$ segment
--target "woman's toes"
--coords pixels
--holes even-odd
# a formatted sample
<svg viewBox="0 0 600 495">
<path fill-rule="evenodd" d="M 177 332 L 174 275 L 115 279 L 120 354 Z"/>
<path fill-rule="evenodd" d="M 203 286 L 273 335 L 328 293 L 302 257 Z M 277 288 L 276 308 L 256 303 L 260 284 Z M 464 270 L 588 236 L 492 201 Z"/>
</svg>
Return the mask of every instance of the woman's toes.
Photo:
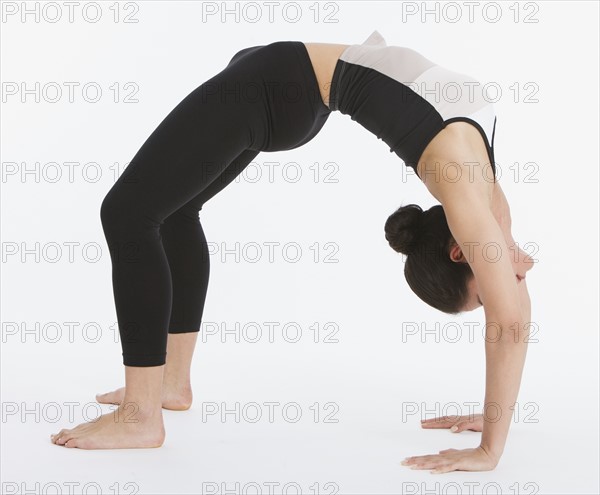
<svg viewBox="0 0 600 495">
<path fill-rule="evenodd" d="M 69 431 L 61 436 L 58 441 L 57 443 L 61 444 L 62 445 L 66 445 L 67 442 L 73 439 L 74 439 L 74 435 L 73 431 Z"/>
<path fill-rule="evenodd" d="M 65 429 L 62 429 L 56 434 L 52 435 L 52 441 L 55 443 L 57 443 L 58 439 L 65 433 L 69 430 Z"/>
<path fill-rule="evenodd" d="M 68 440 L 67 440 L 64 445 L 65 447 L 72 448 L 78 447 L 77 442 L 78 439 L 76 438 L 72 438 Z"/>
<path fill-rule="evenodd" d="M 99 393 L 95 395 L 96 401 L 100 403 L 118 405 L 122 399 L 124 395 L 124 388 L 115 390 L 104 393 Z"/>
</svg>

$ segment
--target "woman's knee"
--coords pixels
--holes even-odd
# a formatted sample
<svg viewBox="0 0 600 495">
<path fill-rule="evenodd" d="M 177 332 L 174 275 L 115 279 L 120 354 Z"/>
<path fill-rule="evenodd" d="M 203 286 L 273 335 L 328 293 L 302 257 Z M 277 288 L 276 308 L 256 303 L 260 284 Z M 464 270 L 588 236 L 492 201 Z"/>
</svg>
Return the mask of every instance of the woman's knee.
<svg viewBox="0 0 600 495">
<path fill-rule="evenodd" d="M 100 207 L 100 219 L 106 235 L 124 235 L 133 236 L 138 234 L 142 231 L 157 229 L 159 228 L 161 220 L 160 216 L 149 208 L 145 208 L 143 204 L 139 199 L 127 194 L 116 186 L 110 190 L 103 200 Z"/>
<path fill-rule="evenodd" d="M 123 202 L 119 199 L 119 195 L 113 187 L 106 195 L 103 200 L 100 207 L 100 216 L 101 222 L 105 230 L 110 227 L 115 227 L 119 225 L 119 223 L 124 222 L 126 218 L 125 210 Z"/>
</svg>

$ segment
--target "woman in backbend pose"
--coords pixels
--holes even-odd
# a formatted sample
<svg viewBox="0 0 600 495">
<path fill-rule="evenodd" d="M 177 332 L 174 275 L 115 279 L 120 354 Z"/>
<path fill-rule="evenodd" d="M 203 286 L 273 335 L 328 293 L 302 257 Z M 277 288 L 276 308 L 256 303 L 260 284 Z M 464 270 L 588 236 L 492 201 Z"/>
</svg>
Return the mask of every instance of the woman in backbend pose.
<svg viewBox="0 0 600 495">
<path fill-rule="evenodd" d="M 202 318 L 209 277 L 209 254 L 199 215 L 204 203 L 230 183 L 260 152 L 291 150 L 308 142 L 319 132 L 333 110 L 349 116 L 386 143 L 418 176 L 440 204 L 423 212 L 417 205 L 403 205 L 386 220 L 384 233 L 392 248 L 407 255 L 404 272 L 411 289 L 426 303 L 444 312 L 454 314 L 484 306 L 487 334 L 494 338 L 486 339 L 486 389 L 483 415 L 452 422 L 440 419 L 434 426 L 467 428 L 483 432 L 479 447 L 462 450 L 448 449 L 432 455 L 407 458 L 403 464 L 438 472 L 493 469 L 502 454 L 519 388 L 526 352 L 526 328 L 530 318 L 530 304 L 524 277 L 533 260 L 514 245 L 508 204 L 495 178 L 493 142 L 496 121 L 492 105 L 483 99 L 473 78 L 447 70 L 409 48 L 390 46 L 376 30 L 361 44 L 348 45 L 283 41 L 245 48 L 235 54 L 226 68 L 191 92 L 170 112 L 147 139 L 103 200 L 100 216 L 111 255 L 114 296 L 125 365 L 125 387 L 97 397 L 98 402 L 120 404 L 114 413 L 50 436 L 54 444 L 87 449 L 160 447 L 165 437 L 161 407 L 183 411 L 191 406 L 190 364 Z M 494 412 L 486 416 L 486 407 L 494 405 Z"/>
</svg>

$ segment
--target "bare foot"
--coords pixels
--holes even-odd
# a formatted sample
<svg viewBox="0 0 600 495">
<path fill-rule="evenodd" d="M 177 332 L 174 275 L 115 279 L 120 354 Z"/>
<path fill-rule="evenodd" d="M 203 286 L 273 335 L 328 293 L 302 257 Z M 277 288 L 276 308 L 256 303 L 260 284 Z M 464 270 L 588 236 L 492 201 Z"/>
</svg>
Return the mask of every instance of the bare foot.
<svg viewBox="0 0 600 495">
<path fill-rule="evenodd" d="M 181 411 L 189 409 L 191 406 L 193 397 L 191 386 L 180 387 L 170 386 L 163 384 L 162 399 L 162 407 L 169 410 L 174 410 Z M 121 404 L 125 395 L 125 387 L 122 387 L 111 392 L 100 394 L 96 394 L 96 398 L 97 402 L 107 404 L 113 404 L 117 405 Z"/>
<path fill-rule="evenodd" d="M 159 447 L 164 443 L 165 433 L 161 408 L 152 411 L 140 408 L 134 403 L 128 402 L 118 407 L 115 411 L 103 415 L 91 422 L 83 423 L 72 429 L 63 429 L 58 433 L 50 436 L 52 443 L 71 448 L 94 449 L 145 448 L 154 448 Z"/>
</svg>

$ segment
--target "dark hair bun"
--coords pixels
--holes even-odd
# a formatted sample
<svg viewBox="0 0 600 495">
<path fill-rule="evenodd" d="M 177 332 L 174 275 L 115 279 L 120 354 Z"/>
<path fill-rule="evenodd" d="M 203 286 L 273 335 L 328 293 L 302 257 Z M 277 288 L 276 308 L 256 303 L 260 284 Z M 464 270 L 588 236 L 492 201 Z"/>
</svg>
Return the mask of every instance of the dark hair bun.
<svg viewBox="0 0 600 495">
<path fill-rule="evenodd" d="M 407 255 L 413 253 L 416 249 L 420 232 L 422 228 L 424 213 L 421 207 L 415 204 L 410 204 L 401 207 L 388 217 L 384 227 L 385 232 L 385 236 L 392 248 L 396 251 Z"/>
</svg>

